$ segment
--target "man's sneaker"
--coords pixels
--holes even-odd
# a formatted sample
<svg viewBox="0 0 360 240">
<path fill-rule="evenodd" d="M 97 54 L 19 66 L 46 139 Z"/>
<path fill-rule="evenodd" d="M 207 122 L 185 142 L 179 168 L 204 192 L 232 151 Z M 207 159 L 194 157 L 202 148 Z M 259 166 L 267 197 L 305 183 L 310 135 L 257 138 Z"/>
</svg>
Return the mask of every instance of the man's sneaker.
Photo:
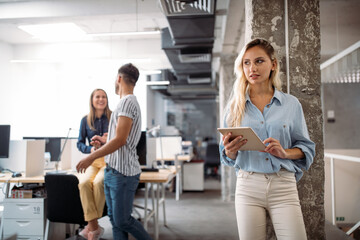
<svg viewBox="0 0 360 240">
<path fill-rule="evenodd" d="M 88 236 L 88 240 L 99 240 L 104 233 L 104 228 L 103 228 L 99 226 L 99 228 L 97 230 L 93 231 L 89 231 Z"/>
<path fill-rule="evenodd" d="M 89 230 L 88 225 L 86 226 L 85 227 L 79 234 L 81 236 L 86 239 L 88 239 L 88 235 L 90 231 Z"/>
</svg>

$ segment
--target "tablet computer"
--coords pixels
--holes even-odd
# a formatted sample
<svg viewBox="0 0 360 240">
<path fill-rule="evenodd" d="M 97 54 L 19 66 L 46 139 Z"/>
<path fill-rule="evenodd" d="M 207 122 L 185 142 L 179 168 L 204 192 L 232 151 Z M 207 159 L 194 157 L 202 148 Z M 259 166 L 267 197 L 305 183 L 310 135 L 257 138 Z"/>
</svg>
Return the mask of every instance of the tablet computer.
<svg viewBox="0 0 360 240">
<path fill-rule="evenodd" d="M 218 131 L 223 135 L 225 135 L 230 132 L 232 133 L 232 138 L 231 136 L 230 141 L 234 139 L 236 137 L 242 135 L 243 139 L 247 139 L 248 141 L 245 145 L 240 148 L 240 150 L 260 151 L 264 151 L 264 150 L 266 146 L 265 145 L 251 127 L 234 127 L 232 128 L 218 128 Z"/>
</svg>

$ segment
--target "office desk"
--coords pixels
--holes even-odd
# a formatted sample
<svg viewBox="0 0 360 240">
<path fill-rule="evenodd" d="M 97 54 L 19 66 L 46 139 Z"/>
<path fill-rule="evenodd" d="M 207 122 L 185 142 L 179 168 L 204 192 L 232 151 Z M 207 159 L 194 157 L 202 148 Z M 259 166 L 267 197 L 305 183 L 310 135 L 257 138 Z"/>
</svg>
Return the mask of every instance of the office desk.
<svg viewBox="0 0 360 240">
<path fill-rule="evenodd" d="M 164 158 L 160 159 L 162 158 L 157 159 L 157 161 L 173 161 L 175 162 L 176 174 L 176 200 L 179 200 L 180 195 L 182 192 L 183 171 L 183 164 L 186 160 L 186 162 L 192 161 L 191 160 L 193 156 L 189 154 L 184 155 L 178 154 L 171 158 L 168 157 Z"/>
<path fill-rule="evenodd" d="M 153 215 L 154 217 L 155 240 L 157 240 L 159 235 L 159 208 L 160 204 L 163 204 L 164 222 L 166 226 L 165 209 L 165 184 L 169 182 L 176 174 L 176 168 L 170 168 L 168 169 L 160 169 L 159 172 L 145 172 L 141 173 L 140 178 L 140 182 L 145 183 L 145 187 L 144 226 L 147 230 L 147 224 Z M 23 177 L 12 178 L 10 173 L 6 173 L 4 177 L 0 177 L 0 182 L 6 183 L 6 193 L 5 197 L 8 198 L 10 189 L 10 183 L 45 183 L 44 176 L 31 177 L 21 176 Z M 149 188 L 152 194 L 153 207 L 148 214 L 148 204 Z M 2 237 L 3 229 L 3 221 L 1 221 L 0 234 Z M 72 171 L 69 171 L 70 174 L 76 175 L 76 172 Z M 154 192 L 154 185 L 156 185 L 156 195 Z M 161 190 L 161 196 L 159 195 Z"/>
<path fill-rule="evenodd" d="M 175 167 L 172 167 L 168 169 L 159 169 L 159 172 L 142 172 L 140 176 L 140 183 L 145 183 L 144 219 L 144 227 L 147 231 L 147 224 L 150 218 L 154 215 L 155 240 L 158 240 L 159 236 L 159 207 L 161 203 L 163 205 L 163 209 L 164 225 L 166 225 L 165 202 L 165 185 L 172 180 L 176 173 Z M 150 210 L 148 207 L 148 203 L 149 189 L 151 192 L 152 200 L 153 204 L 153 208 Z M 154 192 L 154 184 L 156 187 L 156 195 Z M 135 205 L 135 207 L 142 207 Z M 161 191 L 161 196 L 160 194 Z"/>
</svg>

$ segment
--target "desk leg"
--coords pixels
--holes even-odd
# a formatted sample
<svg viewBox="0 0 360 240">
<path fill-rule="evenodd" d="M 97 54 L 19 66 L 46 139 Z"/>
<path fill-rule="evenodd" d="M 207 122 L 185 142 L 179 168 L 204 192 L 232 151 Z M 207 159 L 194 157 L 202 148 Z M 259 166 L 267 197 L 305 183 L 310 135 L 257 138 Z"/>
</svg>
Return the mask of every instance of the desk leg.
<svg viewBox="0 0 360 240">
<path fill-rule="evenodd" d="M 147 213 L 148 209 L 147 211 L 148 207 L 147 209 L 148 199 L 148 187 L 149 183 L 145 183 L 145 195 L 144 210 L 144 229 L 147 230 L 148 215 Z"/>
<path fill-rule="evenodd" d="M 180 188 L 180 175 L 178 171 L 176 174 L 176 198 L 177 202 L 179 200 Z"/>
<path fill-rule="evenodd" d="M 161 184 L 162 188 L 161 186 L 162 196 L 163 211 L 164 225 L 165 227 L 166 225 L 166 220 L 165 205 L 165 183 L 163 183 Z"/>
<path fill-rule="evenodd" d="M 151 183 L 151 187 L 152 201 L 152 210 L 154 213 L 155 215 L 155 209 L 156 211 L 155 206 L 155 198 L 154 187 L 154 183 Z M 155 223 L 155 220 L 154 221 Z"/>
<path fill-rule="evenodd" d="M 181 169 L 179 164 L 178 157 L 179 156 L 175 155 L 175 161 L 176 177 L 176 201 L 178 201 L 180 196 L 181 188 L 180 190 L 181 186 Z"/>
<path fill-rule="evenodd" d="M 155 184 L 157 185 L 156 194 L 156 202 L 155 219 L 155 240 L 158 240 L 159 238 L 159 209 L 160 193 L 160 183 Z"/>
<path fill-rule="evenodd" d="M 183 192 L 183 162 L 182 162 L 178 165 L 180 165 L 180 170 L 181 168 L 180 173 L 180 188 L 179 191 L 181 195 Z"/>
<path fill-rule="evenodd" d="M 0 239 L 3 239 L 3 227 L 4 221 L 4 217 L 2 214 L 1 219 L 0 234 Z"/>
</svg>

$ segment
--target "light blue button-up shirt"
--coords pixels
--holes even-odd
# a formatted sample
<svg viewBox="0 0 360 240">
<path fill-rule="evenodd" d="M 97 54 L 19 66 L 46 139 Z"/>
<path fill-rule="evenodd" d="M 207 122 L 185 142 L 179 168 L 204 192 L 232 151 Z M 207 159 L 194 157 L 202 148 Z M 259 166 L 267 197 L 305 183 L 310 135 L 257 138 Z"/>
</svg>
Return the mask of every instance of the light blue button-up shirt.
<svg viewBox="0 0 360 240">
<path fill-rule="evenodd" d="M 274 156 L 269 153 L 256 151 L 238 151 L 237 159 L 233 160 L 226 156 L 222 139 L 219 146 L 222 165 L 223 164 L 235 167 L 236 173 L 240 169 L 251 172 L 266 173 L 276 173 L 282 168 L 295 173 L 296 180 L 299 181 L 303 174 L 303 170 L 308 170 L 313 161 L 315 153 L 315 143 L 310 140 L 301 104 L 295 96 L 275 90 L 274 95 L 269 104 L 264 108 L 263 113 L 252 103 L 248 94 L 246 96 L 246 101 L 245 112 L 241 124 L 242 127 L 251 127 L 256 133 L 262 141 L 270 137 L 279 140 L 284 149 L 295 148 L 301 149 L 305 156 L 303 159 L 292 160 L 290 159 L 282 159 Z M 224 127 L 227 127 L 225 120 Z"/>
</svg>

